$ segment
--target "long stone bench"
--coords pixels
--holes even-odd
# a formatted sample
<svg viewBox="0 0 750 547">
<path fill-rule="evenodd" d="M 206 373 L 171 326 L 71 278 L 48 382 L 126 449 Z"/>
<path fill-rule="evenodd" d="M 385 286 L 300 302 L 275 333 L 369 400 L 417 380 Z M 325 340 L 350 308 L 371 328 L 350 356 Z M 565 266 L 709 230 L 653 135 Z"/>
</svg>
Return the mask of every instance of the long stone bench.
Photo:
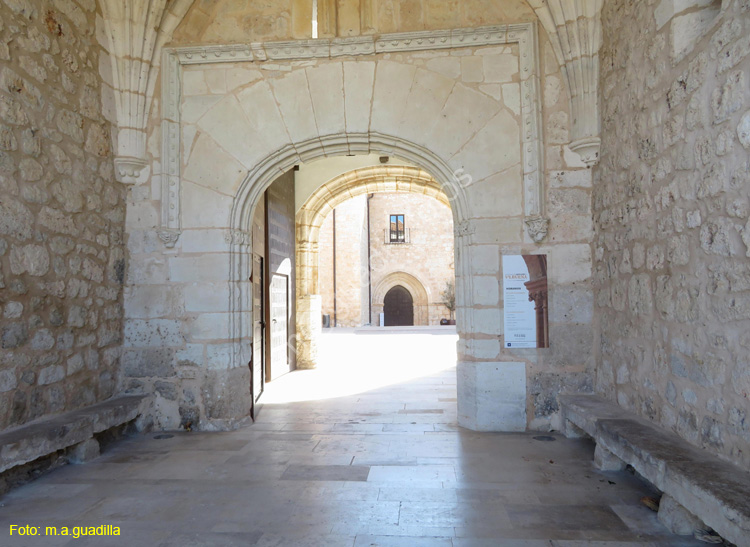
<svg viewBox="0 0 750 547">
<path fill-rule="evenodd" d="M 581 436 L 582 431 L 596 441 L 595 464 L 602 470 L 622 470 L 627 463 L 664 494 L 659 506 L 659 519 L 676 533 L 683 535 L 692 534 L 694 526 L 710 527 L 724 538 L 740 546 L 750 546 L 750 473 L 737 466 L 722 460 L 690 444 L 676 435 L 614 404 L 594 395 L 561 395 L 560 401 L 566 437 Z"/>
<path fill-rule="evenodd" d="M 98 443 L 93 439 L 94 435 L 135 420 L 140 413 L 141 405 L 146 401 L 146 396 L 121 396 L 81 409 L 41 419 L 0 433 L 0 473 L 54 453 L 59 450 L 79 447 L 73 456 L 74 460 L 83 460 L 98 455 Z"/>
</svg>

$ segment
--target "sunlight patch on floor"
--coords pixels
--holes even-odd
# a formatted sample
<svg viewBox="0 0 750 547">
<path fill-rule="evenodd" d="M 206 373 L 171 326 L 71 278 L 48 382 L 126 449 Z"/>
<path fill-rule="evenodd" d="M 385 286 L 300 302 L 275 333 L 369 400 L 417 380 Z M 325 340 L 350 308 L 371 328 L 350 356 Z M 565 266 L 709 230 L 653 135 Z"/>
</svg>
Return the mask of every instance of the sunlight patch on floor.
<svg viewBox="0 0 750 547">
<path fill-rule="evenodd" d="M 456 363 L 456 343 L 459 337 L 453 334 L 407 333 L 384 332 L 375 334 L 365 334 L 349 331 L 345 332 L 327 332 L 322 336 L 319 349 L 320 365 L 316 370 L 295 371 L 267 384 L 262 400 L 263 404 L 274 404 L 329 399 L 353 395 L 430 376 L 454 367 Z"/>
</svg>

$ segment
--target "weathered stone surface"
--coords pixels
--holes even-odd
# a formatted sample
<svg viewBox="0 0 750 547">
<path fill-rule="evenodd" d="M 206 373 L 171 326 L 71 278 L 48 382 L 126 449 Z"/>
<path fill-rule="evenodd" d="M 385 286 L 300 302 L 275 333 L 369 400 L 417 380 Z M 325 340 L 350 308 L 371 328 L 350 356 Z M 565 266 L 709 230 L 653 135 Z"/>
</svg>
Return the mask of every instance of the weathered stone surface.
<svg viewBox="0 0 750 547">
<path fill-rule="evenodd" d="M 23 245 L 25 246 L 12 248 L 10 254 L 10 261 L 11 273 L 15 275 L 20 275 L 27 272 L 32 276 L 44 276 L 49 270 L 50 263 L 48 250 L 43 246 L 37 245 Z"/>
<path fill-rule="evenodd" d="M 696 527 L 705 528 L 703 522 L 729 541 L 742 543 L 750 526 L 750 474 L 735 465 L 711 456 L 675 435 L 597 396 L 585 395 L 564 395 L 559 397 L 563 410 L 563 417 L 582 429 L 607 450 L 628 464 L 665 494 L 660 505 L 659 518 L 677 534 L 692 534 Z"/>
<path fill-rule="evenodd" d="M 111 396 L 119 363 L 113 361 L 88 368 L 72 350 L 91 352 L 98 355 L 117 345 L 122 319 L 107 309 L 113 302 L 97 296 L 114 291 L 114 302 L 120 299 L 120 285 L 105 278 L 104 267 L 113 255 L 122 258 L 124 206 L 121 187 L 115 182 L 108 140 L 108 126 L 100 110 L 101 82 L 98 72 L 100 49 L 93 32 L 97 17 L 88 0 L 85 7 L 71 0 L 57 0 L 47 14 L 33 2 L 9 0 L 0 3 L 0 57 L 4 63 L 0 70 L 0 242 L 0 287 L 4 292 L 0 335 L 3 349 L 13 351 L 13 362 L 1 360 L 2 388 L 9 388 L 10 411 L 0 413 L 0 430 L 49 414 L 74 409 Z M 70 236 L 85 240 L 86 248 L 79 251 Z M 76 326 L 73 332 L 65 323 L 70 313 Z"/>
<path fill-rule="evenodd" d="M 609 398 L 669 428 L 690 441 L 746 467 L 750 461 L 747 439 L 730 426 L 727 408 L 741 404 L 733 390 L 722 387 L 723 379 L 747 368 L 738 340 L 746 329 L 749 287 L 742 272 L 748 270 L 747 185 L 747 82 L 750 52 L 743 43 L 749 32 L 746 14 L 738 4 L 724 3 L 721 14 L 706 2 L 677 13 L 670 11 L 676 2 L 660 2 L 656 14 L 616 1 L 603 7 L 602 86 L 602 157 L 593 191 L 596 308 L 595 319 L 601 341 L 597 388 Z M 718 406 L 710 401 L 723 401 L 724 409 L 717 414 Z M 717 332 L 724 341 L 717 345 Z"/>
<path fill-rule="evenodd" d="M 99 457 L 100 453 L 100 444 L 93 438 L 76 445 L 72 447 L 69 456 L 69 460 L 71 463 L 80 464 L 86 463 Z"/>
<path fill-rule="evenodd" d="M 128 350 L 124 351 L 122 358 L 123 373 L 128 377 L 138 378 L 147 377 L 167 378 L 175 375 L 174 364 L 174 350 L 161 348 L 155 349 Z"/>
<path fill-rule="evenodd" d="M 4 199 L 0 204 L 0 234 L 14 237 L 23 240 L 30 238 L 32 228 L 33 218 L 28 208 L 18 201 L 12 199 Z"/>
<path fill-rule="evenodd" d="M 2 327 L 1 346 L 4 349 L 13 349 L 22 346 L 28 339 L 28 330 L 25 323 L 17 322 L 13 323 L 8 323 Z"/>
<path fill-rule="evenodd" d="M 692 536 L 696 530 L 705 529 L 705 526 L 700 519 L 688 511 L 678 503 L 670 495 L 663 495 L 659 504 L 658 518 L 671 532 L 677 535 L 687 536 L 688 535 Z"/>
</svg>

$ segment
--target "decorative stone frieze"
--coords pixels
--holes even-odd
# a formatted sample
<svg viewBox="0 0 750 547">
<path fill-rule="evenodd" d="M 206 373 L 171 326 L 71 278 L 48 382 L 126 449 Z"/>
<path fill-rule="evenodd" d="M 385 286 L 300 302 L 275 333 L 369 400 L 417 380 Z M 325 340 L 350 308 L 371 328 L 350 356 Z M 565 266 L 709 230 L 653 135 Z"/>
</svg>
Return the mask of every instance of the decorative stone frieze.
<svg viewBox="0 0 750 547">
<path fill-rule="evenodd" d="M 161 46 L 169 40 L 173 31 L 192 4 L 193 0 L 158 1 L 135 0 L 125 2 L 118 0 L 102 0 L 101 4 L 106 42 L 103 46 L 108 50 L 111 64 L 111 85 L 114 95 L 116 126 L 113 130 L 116 174 L 119 181 L 132 184 L 137 181 L 148 162 L 146 158 L 146 124 L 152 100 L 155 82 L 158 74 L 158 52 Z"/>
<path fill-rule="evenodd" d="M 583 162 L 590 167 L 597 164 L 599 160 L 600 138 L 600 117 L 598 103 L 599 61 L 599 51 L 601 43 L 601 12 L 604 0 L 529 0 L 529 4 L 534 9 L 547 33 L 568 87 L 572 120 L 570 149 L 579 154 Z"/>
</svg>

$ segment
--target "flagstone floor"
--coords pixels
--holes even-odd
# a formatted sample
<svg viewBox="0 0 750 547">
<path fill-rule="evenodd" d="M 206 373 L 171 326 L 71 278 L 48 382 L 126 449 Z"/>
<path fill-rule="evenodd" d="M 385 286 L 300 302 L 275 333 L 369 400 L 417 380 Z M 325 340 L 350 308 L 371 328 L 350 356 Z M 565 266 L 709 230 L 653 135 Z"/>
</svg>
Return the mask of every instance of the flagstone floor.
<svg viewBox="0 0 750 547">
<path fill-rule="evenodd" d="M 632 546 L 689 546 L 705 544 L 669 534 L 639 499 L 653 492 L 630 473 L 601 473 L 592 468 L 593 443 L 552 434 L 527 433 L 519 434 L 477 433 L 461 429 L 456 425 L 455 331 L 417 329 L 404 333 L 389 331 L 374 334 L 362 329 L 325 334 L 321 350 L 324 364 L 319 370 L 294 372 L 268 385 L 258 422 L 243 429 L 228 433 L 171 432 L 168 439 L 152 433 L 120 441 L 92 463 L 59 469 L 0 498 L 0 545 L 9 546 L 310 546 L 507 547 Z M 79 538 L 44 535 L 45 528 L 108 525 L 119 526 L 121 536 Z M 40 536 L 9 536 L 9 525 L 40 526 Z"/>
</svg>

